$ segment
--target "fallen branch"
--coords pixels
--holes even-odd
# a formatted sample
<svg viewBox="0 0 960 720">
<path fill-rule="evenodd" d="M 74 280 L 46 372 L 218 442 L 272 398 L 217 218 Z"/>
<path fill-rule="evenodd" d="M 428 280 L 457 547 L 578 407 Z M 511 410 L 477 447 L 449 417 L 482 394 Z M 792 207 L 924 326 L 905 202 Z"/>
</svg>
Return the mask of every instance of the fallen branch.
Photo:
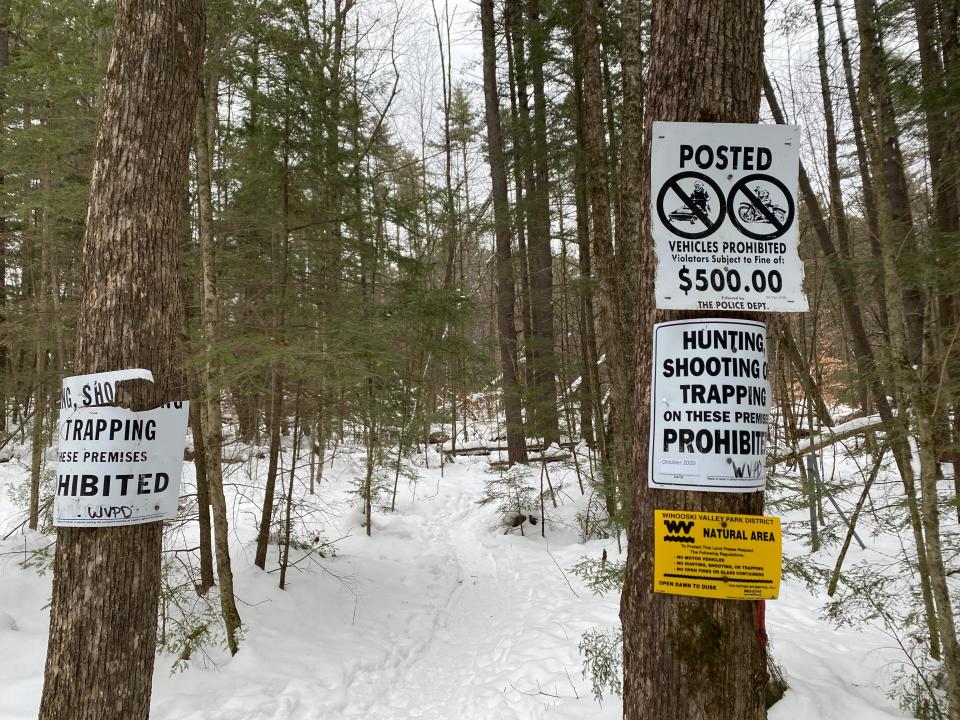
<svg viewBox="0 0 960 720">
<path fill-rule="evenodd" d="M 795 461 L 808 454 L 817 452 L 848 438 L 864 434 L 874 430 L 882 429 L 885 423 L 877 415 L 858 419 L 822 432 L 818 439 L 806 441 L 797 445 L 796 449 L 782 455 L 769 457 L 766 464 L 770 466 L 787 461 Z"/>
</svg>

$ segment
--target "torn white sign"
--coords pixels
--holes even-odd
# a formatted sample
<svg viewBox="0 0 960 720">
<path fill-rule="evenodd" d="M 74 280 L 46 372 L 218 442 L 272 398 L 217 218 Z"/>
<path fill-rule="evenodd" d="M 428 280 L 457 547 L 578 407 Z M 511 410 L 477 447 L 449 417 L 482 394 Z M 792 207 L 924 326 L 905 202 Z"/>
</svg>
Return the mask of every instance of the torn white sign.
<svg viewBox="0 0 960 720">
<path fill-rule="evenodd" d="M 152 383 L 154 379 L 151 371 L 144 369 L 127 369 L 123 370 L 72 376 L 63 378 L 60 404 L 62 409 L 107 405 L 113 404 L 116 396 L 118 382 L 139 379 L 148 381 Z"/>
<path fill-rule="evenodd" d="M 54 526 L 93 527 L 130 525 L 163 520 L 174 515 L 177 509 L 189 406 L 188 401 L 173 402 L 151 410 L 137 412 L 123 408 L 102 406 L 114 400 L 118 381 L 134 379 L 154 380 L 150 371 L 137 369 L 64 378 L 61 400 L 61 413 L 58 425 L 58 465 L 54 511 Z"/>
</svg>

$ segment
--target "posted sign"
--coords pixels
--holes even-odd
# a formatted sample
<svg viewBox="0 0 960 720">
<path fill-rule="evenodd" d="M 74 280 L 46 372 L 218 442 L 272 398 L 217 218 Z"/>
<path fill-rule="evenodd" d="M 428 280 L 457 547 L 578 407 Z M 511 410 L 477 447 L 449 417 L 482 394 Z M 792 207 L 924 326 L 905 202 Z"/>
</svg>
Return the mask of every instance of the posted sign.
<svg viewBox="0 0 960 720">
<path fill-rule="evenodd" d="M 655 325 L 654 330 L 649 459 L 649 485 L 654 488 L 726 492 L 762 491 L 765 485 L 766 447 L 770 401 L 765 324 L 751 321 L 710 319 L 674 321 Z"/>
<path fill-rule="evenodd" d="M 114 401 L 118 381 L 140 379 L 152 381 L 152 374 L 144 370 L 129 370 L 64 378 L 61 398 L 61 411 L 58 427 L 58 465 L 54 506 L 54 526 L 95 527 L 139 524 L 171 518 L 177 511 L 189 402 L 174 402 L 151 410 L 139 412 L 117 407 L 103 406 Z"/>
<path fill-rule="evenodd" d="M 774 517 L 683 511 L 655 510 L 654 592 L 724 599 L 756 600 L 778 598 L 781 575 L 782 539 L 779 518 Z"/>
<path fill-rule="evenodd" d="M 803 267 L 798 254 L 797 186 L 799 167 L 799 128 L 794 126 L 743 124 L 654 122 L 651 164 L 651 224 L 658 260 L 655 291 L 658 308 L 668 309 L 782 312 L 801 312 L 809 309 L 803 290 Z"/>
</svg>

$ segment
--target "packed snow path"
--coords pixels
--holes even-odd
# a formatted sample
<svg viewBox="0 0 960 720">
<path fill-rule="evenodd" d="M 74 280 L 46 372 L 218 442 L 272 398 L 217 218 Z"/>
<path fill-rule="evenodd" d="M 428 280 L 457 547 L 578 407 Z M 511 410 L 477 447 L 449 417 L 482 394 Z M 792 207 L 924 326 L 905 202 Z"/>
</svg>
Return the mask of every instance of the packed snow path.
<svg viewBox="0 0 960 720">
<path fill-rule="evenodd" d="M 402 486 L 396 513 L 375 513 L 372 538 L 367 538 L 354 510 L 344 518 L 352 536 L 337 543 L 340 556 L 320 567 L 304 563 L 305 572 L 288 573 L 288 591 L 276 590 L 277 574 L 267 575 L 239 560 L 238 593 L 247 634 L 240 653 L 219 671 L 194 670 L 170 677 L 158 675 L 152 716 L 158 720 L 285 720 L 289 718 L 420 718 L 438 720 L 453 718 L 499 719 L 544 717 L 611 718 L 620 715 L 616 701 L 598 706 L 580 672 L 579 637 L 589 627 L 616 623 L 617 598 L 595 599 L 568 571 L 587 551 L 598 555 L 607 543 L 578 544 L 574 526 L 549 532 L 547 538 L 503 534 L 496 511 L 476 506 L 483 487 L 485 460 L 447 464 L 442 479 L 438 470 L 427 470 L 415 490 Z"/>
<path fill-rule="evenodd" d="M 152 707 L 153 720 L 524 720 L 548 718 L 587 720 L 620 718 L 620 703 L 614 696 L 597 705 L 581 672 L 578 644 L 584 630 L 617 624 L 618 597 L 595 598 L 569 571 L 583 556 L 599 557 L 604 548 L 616 559 L 615 540 L 579 543 L 575 515 L 584 506 L 572 472 L 545 541 L 538 533 L 504 535 L 494 508 L 476 506 L 486 478 L 487 458 L 458 458 L 457 464 L 425 470 L 415 488 L 401 480 L 397 512 L 375 512 L 373 537 L 367 538 L 351 492 L 360 459 L 345 457 L 336 462 L 317 492 L 337 519 L 325 531 L 327 538 L 350 535 L 337 542 L 338 557 L 303 561 L 289 571 L 286 591 L 277 589 L 278 574 L 253 567 L 253 506 L 237 496 L 233 504 L 237 592 L 246 635 L 235 658 L 214 647 L 195 654 L 191 668 L 171 675 L 172 656 L 158 656 Z M 888 720 L 905 717 L 883 691 L 892 662 L 900 659 L 889 638 L 870 628 L 838 630 L 818 618 L 825 597 L 813 597 L 798 583 L 786 581 L 779 600 L 768 604 L 768 623 L 775 655 L 785 668 L 792 688 L 770 714 L 771 720 Z M 0 594 L 0 719 L 33 720 L 40 701 L 51 577 L 19 569 L 25 538 L 15 535 L 0 550 Z M 0 529 L 15 514 L 6 490 L 29 474 L 21 462 L 0 467 Z M 46 546 L 48 538 L 33 535 L 27 545 Z M 192 467 L 187 465 L 185 481 L 189 489 Z M 267 569 L 277 567 L 274 554 Z M 250 468 L 258 476 L 266 468 Z"/>
</svg>

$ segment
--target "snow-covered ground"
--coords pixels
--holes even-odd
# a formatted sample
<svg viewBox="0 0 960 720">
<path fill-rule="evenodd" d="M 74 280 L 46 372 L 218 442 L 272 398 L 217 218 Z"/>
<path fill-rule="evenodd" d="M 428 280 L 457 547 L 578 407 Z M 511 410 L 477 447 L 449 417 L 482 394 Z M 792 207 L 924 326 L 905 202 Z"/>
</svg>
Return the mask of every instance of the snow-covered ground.
<svg viewBox="0 0 960 720">
<path fill-rule="evenodd" d="M 316 495 L 329 509 L 325 537 L 338 539 L 335 558 L 293 550 L 286 590 L 278 590 L 278 572 L 265 573 L 253 566 L 254 524 L 247 473 L 259 477 L 267 463 L 230 465 L 236 586 L 245 631 L 240 651 L 234 659 L 217 647 L 196 654 L 187 670 L 171 673 L 174 656 L 158 656 L 152 706 L 154 720 L 312 720 L 363 719 L 495 720 L 543 718 L 610 719 L 621 715 L 617 697 L 594 702 L 577 647 L 584 630 L 617 624 L 618 596 L 595 597 L 569 569 L 583 557 L 618 556 L 615 539 L 580 543 L 573 516 L 583 506 L 573 473 L 556 479 L 565 481 L 563 504 L 547 534 L 504 534 L 495 508 L 478 506 L 489 458 L 460 458 L 440 472 L 435 455 L 415 486 L 401 478 L 396 512 L 375 512 L 372 538 L 366 536 L 351 494 L 362 460 L 342 453 L 325 475 Z M 826 596 L 812 596 L 804 586 L 787 578 L 778 601 L 768 603 L 767 620 L 774 654 L 785 670 L 792 689 L 770 713 L 771 720 L 876 720 L 906 717 L 886 695 L 892 666 L 904 659 L 888 636 L 871 628 L 837 629 L 820 617 Z M 51 577 L 20 567 L 26 549 L 44 546 L 51 538 L 14 533 L 0 547 L 0 720 L 35 719 L 41 692 Z M 16 510 L 7 493 L 10 487 L 24 482 L 29 469 L 17 459 L 0 466 L 0 537 L 13 525 Z M 799 540 L 789 542 L 786 554 L 808 553 Z M 185 487 L 192 485 L 192 464 L 185 465 Z M 858 549 L 850 553 L 848 564 L 863 559 Z M 274 553 L 267 569 L 277 567 Z"/>
</svg>

